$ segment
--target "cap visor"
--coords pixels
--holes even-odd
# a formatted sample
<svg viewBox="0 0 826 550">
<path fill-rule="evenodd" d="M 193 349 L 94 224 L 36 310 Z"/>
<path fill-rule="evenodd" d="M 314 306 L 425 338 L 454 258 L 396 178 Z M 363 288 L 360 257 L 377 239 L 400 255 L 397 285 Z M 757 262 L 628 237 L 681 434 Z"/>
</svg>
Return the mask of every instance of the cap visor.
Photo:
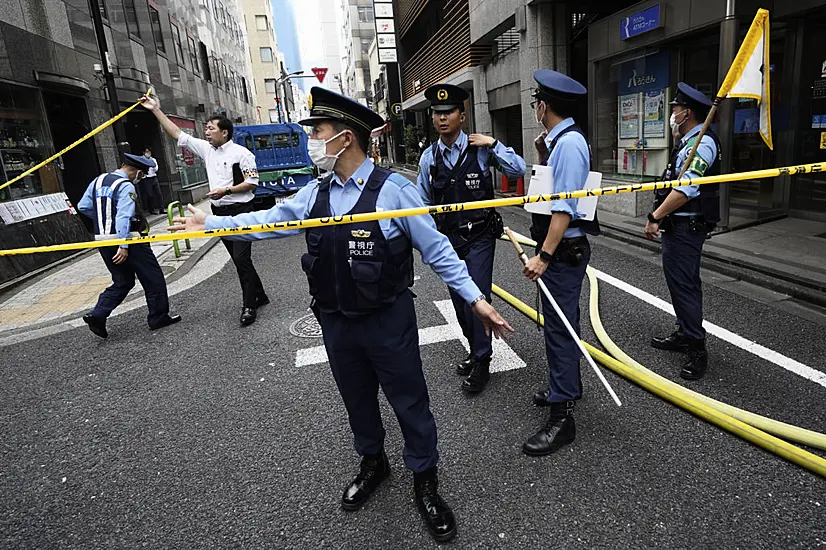
<svg viewBox="0 0 826 550">
<path fill-rule="evenodd" d="M 302 120 L 298 121 L 297 124 L 305 126 L 311 126 L 318 122 L 334 120 L 339 120 L 329 116 L 324 116 L 314 115 L 316 116 L 311 116 Z"/>
<path fill-rule="evenodd" d="M 435 112 L 449 112 L 455 109 L 459 109 L 461 105 L 434 105 L 436 106 L 431 106 L 431 110 Z"/>
</svg>

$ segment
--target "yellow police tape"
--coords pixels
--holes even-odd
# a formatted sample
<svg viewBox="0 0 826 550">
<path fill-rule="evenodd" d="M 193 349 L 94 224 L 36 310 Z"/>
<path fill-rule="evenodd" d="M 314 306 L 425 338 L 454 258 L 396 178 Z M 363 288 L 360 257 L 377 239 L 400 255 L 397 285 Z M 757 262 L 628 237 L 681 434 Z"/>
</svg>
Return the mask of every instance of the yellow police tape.
<svg viewBox="0 0 826 550">
<path fill-rule="evenodd" d="M 436 215 L 467 210 L 522 205 L 529 203 L 553 201 L 624 193 L 667 189 L 688 184 L 708 184 L 820 172 L 826 171 L 826 162 L 803 165 L 697 178 L 661 182 L 639 183 L 543 195 L 523 196 L 437 206 L 428 206 L 395 210 L 290 221 L 236 228 L 169 233 L 122 239 L 112 239 L 23 248 L 0 250 L 0 256 L 95 248 L 125 244 L 137 244 L 212 237 L 230 237 L 235 235 L 297 229 L 372 221 L 430 214 Z"/>
<path fill-rule="evenodd" d="M 82 137 L 60 151 L 14 178 L 0 185 L 0 190 L 26 177 L 64 154 L 86 140 L 92 137 L 106 128 L 110 126 L 141 104 L 141 101 L 139 101 L 129 107 L 107 121 L 103 123 Z M 147 97 L 152 91 L 151 87 L 146 93 Z"/>
<path fill-rule="evenodd" d="M 587 343 L 583 342 L 590 355 L 606 367 L 652 393 L 717 426 L 823 477 L 826 477 L 826 459 L 795 446 L 718 410 L 693 396 L 684 388 L 675 384 L 676 388 L 670 387 L 657 378 L 649 376 L 600 351 Z M 543 324 L 543 316 L 511 294 L 494 284 L 491 291 L 531 319 Z"/>
</svg>

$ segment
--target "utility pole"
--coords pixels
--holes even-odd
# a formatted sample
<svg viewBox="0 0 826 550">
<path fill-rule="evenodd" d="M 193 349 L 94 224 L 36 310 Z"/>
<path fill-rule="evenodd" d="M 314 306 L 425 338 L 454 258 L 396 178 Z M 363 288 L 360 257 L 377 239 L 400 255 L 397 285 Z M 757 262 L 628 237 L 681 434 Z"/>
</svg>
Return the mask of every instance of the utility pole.
<svg viewBox="0 0 826 550">
<path fill-rule="evenodd" d="M 121 109 L 118 100 L 114 77 L 109 67 L 108 54 L 108 47 L 106 41 L 99 0 L 89 0 L 91 14 L 95 33 L 101 58 L 102 70 L 107 90 L 111 113 L 113 117 L 120 113 Z M 129 152 L 129 144 L 126 137 L 126 132 L 122 122 L 124 120 L 120 119 L 113 124 L 113 128 L 119 154 L 119 162 L 122 158 L 124 153 Z"/>
</svg>

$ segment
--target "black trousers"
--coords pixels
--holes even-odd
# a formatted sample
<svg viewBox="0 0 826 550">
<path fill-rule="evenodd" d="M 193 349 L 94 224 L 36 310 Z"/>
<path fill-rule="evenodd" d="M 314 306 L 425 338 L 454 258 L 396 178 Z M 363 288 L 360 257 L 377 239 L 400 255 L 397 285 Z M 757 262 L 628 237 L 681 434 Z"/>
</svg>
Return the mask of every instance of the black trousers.
<svg viewBox="0 0 826 550">
<path fill-rule="evenodd" d="M 490 233 L 478 237 L 468 245 L 457 250 L 460 259 L 464 261 L 472 279 L 489 301 L 491 294 L 493 268 L 496 240 Z M 463 334 L 468 341 L 471 353 L 473 358 L 480 361 L 490 359 L 492 355 L 492 342 L 490 334 L 485 334 L 484 325 L 473 312 L 469 304 L 457 293 L 452 289 L 448 290 Z"/>
<path fill-rule="evenodd" d="M 162 201 L 160 188 L 158 178 L 154 176 L 144 178 L 139 184 L 139 194 L 144 212 L 147 214 L 157 211 L 162 211 Z"/>
<path fill-rule="evenodd" d="M 677 219 L 672 221 L 668 229 L 663 231 L 661 236 L 662 250 L 662 265 L 676 316 L 676 324 L 686 337 L 694 339 L 705 339 L 706 332 L 702 325 L 703 321 L 703 299 L 700 272 L 702 248 L 708 235 L 705 232 L 692 232 L 688 219 Z M 679 218 L 677 215 L 670 218 Z"/>
<path fill-rule="evenodd" d="M 129 246 L 127 260 L 121 264 L 114 264 L 113 258 L 118 250 L 118 246 L 103 247 L 99 249 L 100 254 L 112 276 L 112 285 L 104 290 L 91 314 L 95 318 L 105 320 L 117 306 L 121 304 L 135 284 L 136 275 L 143 288 L 148 309 L 147 323 L 151 326 L 157 325 L 169 313 L 169 306 L 166 282 L 162 271 L 149 245 L 142 243 Z"/>
<path fill-rule="evenodd" d="M 222 241 L 235 264 L 242 290 L 244 307 L 255 308 L 259 299 L 264 299 L 266 294 L 259 276 L 256 271 L 251 258 L 251 241 L 238 241 L 221 238 Z M 253 201 L 222 206 L 211 205 L 212 211 L 215 215 L 226 216 L 231 216 L 254 211 Z"/>
</svg>

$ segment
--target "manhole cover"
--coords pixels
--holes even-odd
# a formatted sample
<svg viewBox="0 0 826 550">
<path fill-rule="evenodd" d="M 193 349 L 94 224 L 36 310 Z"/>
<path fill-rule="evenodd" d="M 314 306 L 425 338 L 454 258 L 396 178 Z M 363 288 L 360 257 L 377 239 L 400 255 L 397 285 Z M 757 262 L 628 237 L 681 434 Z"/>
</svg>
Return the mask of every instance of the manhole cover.
<svg viewBox="0 0 826 550">
<path fill-rule="evenodd" d="M 295 336 L 305 338 L 318 338 L 322 337 L 322 330 L 313 313 L 307 315 L 298 319 L 292 323 L 289 329 L 290 333 Z"/>
</svg>

